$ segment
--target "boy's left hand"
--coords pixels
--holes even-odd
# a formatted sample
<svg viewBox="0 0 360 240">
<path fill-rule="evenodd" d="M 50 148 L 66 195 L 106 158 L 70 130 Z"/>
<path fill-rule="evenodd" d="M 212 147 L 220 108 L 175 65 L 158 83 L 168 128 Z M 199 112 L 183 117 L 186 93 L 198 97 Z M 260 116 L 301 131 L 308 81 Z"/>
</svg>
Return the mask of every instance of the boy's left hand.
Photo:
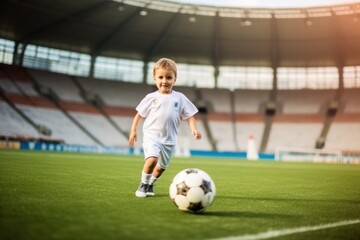
<svg viewBox="0 0 360 240">
<path fill-rule="evenodd" d="M 192 133 L 195 139 L 196 140 L 200 140 L 201 138 L 201 133 L 196 130 L 193 130 Z"/>
</svg>

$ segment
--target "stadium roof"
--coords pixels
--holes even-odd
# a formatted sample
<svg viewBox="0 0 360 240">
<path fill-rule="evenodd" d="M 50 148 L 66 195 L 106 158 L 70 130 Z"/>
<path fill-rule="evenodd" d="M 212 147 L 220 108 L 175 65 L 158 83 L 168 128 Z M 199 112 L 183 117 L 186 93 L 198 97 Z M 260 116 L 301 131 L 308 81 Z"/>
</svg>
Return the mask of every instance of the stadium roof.
<svg viewBox="0 0 360 240">
<path fill-rule="evenodd" d="M 0 38 L 9 39 L 22 44 L 32 44 L 84 53 L 94 56 L 103 56 L 151 61 L 163 56 L 172 57 L 178 62 L 199 64 L 239 66 L 281 66 L 294 67 L 360 65 L 360 3 L 304 8 L 241 8 L 198 5 L 156 0 L 75 0 L 29 0 L 25 1 L 3 0 L 0 4 Z"/>
<path fill-rule="evenodd" d="M 272 1 L 266 0 L 225 0 L 221 1 L 215 0 L 167 0 L 173 2 L 192 4 L 199 5 L 204 5 L 222 7 L 235 7 L 266 8 L 287 8 L 310 7 L 329 6 L 333 5 L 355 3 L 359 0 L 290 0 L 292 1 L 286 0 L 270 0 Z"/>
</svg>

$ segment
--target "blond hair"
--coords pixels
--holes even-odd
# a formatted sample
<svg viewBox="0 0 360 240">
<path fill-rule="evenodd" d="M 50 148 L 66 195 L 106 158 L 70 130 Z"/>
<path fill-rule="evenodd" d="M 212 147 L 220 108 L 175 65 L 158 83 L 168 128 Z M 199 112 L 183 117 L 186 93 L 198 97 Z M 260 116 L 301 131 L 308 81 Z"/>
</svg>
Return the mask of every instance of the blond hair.
<svg viewBox="0 0 360 240">
<path fill-rule="evenodd" d="M 155 64 L 153 70 L 153 76 L 155 76 L 155 73 L 157 69 L 164 69 L 169 70 L 174 72 L 176 78 L 177 74 L 177 70 L 176 63 L 172 60 L 168 58 L 160 58 Z"/>
</svg>

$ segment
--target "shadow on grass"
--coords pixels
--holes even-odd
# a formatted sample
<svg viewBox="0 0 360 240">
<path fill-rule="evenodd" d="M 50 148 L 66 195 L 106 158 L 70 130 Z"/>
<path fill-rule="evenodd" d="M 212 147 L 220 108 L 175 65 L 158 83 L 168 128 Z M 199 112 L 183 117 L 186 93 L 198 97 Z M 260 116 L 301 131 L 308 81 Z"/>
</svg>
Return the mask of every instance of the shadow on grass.
<svg viewBox="0 0 360 240">
<path fill-rule="evenodd" d="M 220 199 L 233 199 L 242 200 L 261 201 L 265 201 L 284 202 L 313 202 L 332 203 L 341 203 L 356 204 L 360 204 L 360 200 L 339 199 L 328 199 L 330 198 L 324 199 L 314 199 L 294 198 L 280 198 L 260 197 L 256 197 L 228 196 L 219 196 L 215 197 L 219 200 Z"/>
<path fill-rule="evenodd" d="M 248 200 L 255 201 L 263 201 L 284 202 L 312 202 L 333 203 L 339 203 L 356 204 L 360 205 L 360 200 L 344 199 L 332 199 L 328 198 L 324 199 L 313 199 L 307 198 L 309 199 L 303 198 L 295 198 L 267 197 L 253 197 L 239 196 L 235 196 L 217 195 L 215 198 L 216 201 L 227 200 L 231 200 L 231 199 L 244 201 Z M 163 199 L 166 198 L 170 199 L 169 195 L 167 193 L 163 193 L 159 192 L 161 193 L 156 193 L 156 194 L 155 198 L 159 198 Z M 149 197 L 152 198 L 154 197 Z"/>
<path fill-rule="evenodd" d="M 242 211 L 208 211 L 198 215 L 208 216 L 207 217 L 211 216 L 220 217 L 239 218 L 272 218 L 270 219 L 277 218 L 286 218 L 294 216 L 294 215 L 285 214 L 265 213 L 254 212 Z"/>
</svg>

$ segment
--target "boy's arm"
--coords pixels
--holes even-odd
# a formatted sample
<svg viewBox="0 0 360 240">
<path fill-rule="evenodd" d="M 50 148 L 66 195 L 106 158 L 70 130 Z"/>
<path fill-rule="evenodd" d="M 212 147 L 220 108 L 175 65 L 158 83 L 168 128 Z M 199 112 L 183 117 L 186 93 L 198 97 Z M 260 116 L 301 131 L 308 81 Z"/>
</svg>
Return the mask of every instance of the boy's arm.
<svg viewBox="0 0 360 240">
<path fill-rule="evenodd" d="M 197 129 L 196 124 L 196 120 L 194 116 L 192 116 L 188 118 L 187 121 L 190 127 L 192 134 L 196 140 L 200 140 L 201 138 L 201 134 Z"/>
<path fill-rule="evenodd" d="M 131 129 L 129 137 L 129 144 L 132 148 L 134 145 L 135 141 L 137 141 L 137 129 L 138 125 L 142 119 L 142 117 L 137 113 L 134 118 Z"/>
</svg>

